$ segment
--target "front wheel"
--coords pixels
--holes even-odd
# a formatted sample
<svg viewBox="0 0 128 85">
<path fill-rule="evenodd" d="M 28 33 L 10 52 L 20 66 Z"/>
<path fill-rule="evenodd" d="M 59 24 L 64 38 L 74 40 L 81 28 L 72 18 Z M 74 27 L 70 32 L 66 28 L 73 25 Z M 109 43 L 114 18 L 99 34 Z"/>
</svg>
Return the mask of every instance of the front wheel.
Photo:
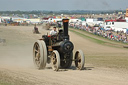
<svg viewBox="0 0 128 85">
<path fill-rule="evenodd" d="M 84 67 L 85 61 L 85 57 L 83 51 L 79 50 L 77 52 L 76 50 L 75 57 L 75 66 L 80 70 L 82 70 Z"/>
<path fill-rule="evenodd" d="M 60 67 L 60 56 L 58 51 L 56 50 L 54 50 L 51 55 L 51 60 L 52 68 L 54 71 L 58 71 Z"/>
</svg>

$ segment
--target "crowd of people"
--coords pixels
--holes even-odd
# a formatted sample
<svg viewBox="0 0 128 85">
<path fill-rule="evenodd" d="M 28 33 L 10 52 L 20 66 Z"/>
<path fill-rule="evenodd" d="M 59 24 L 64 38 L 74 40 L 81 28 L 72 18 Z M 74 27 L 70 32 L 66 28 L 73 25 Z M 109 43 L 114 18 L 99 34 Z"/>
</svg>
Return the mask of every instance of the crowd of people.
<svg viewBox="0 0 128 85">
<path fill-rule="evenodd" d="M 83 30 L 94 34 L 97 35 L 107 38 L 111 40 L 120 41 L 121 42 L 128 43 L 128 35 L 122 31 L 118 31 L 116 32 L 112 30 L 108 30 L 106 31 L 103 27 L 99 26 L 95 26 L 91 27 L 89 26 L 75 25 L 70 25 L 70 27 L 77 29 Z"/>
</svg>

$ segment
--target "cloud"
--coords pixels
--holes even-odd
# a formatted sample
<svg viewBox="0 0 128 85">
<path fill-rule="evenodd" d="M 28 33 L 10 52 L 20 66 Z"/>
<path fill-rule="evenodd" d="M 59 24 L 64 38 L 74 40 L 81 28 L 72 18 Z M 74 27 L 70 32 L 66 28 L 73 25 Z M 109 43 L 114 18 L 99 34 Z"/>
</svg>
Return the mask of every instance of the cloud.
<svg viewBox="0 0 128 85">
<path fill-rule="evenodd" d="M 101 2 L 104 6 L 108 7 L 109 5 L 105 0 L 101 0 Z"/>
</svg>

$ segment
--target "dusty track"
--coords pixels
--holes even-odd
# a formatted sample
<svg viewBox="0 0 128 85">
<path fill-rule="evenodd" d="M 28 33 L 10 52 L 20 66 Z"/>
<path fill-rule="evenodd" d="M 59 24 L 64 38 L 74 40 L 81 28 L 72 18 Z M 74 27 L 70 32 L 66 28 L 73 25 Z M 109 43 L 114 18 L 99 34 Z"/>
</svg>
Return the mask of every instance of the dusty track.
<svg viewBox="0 0 128 85">
<path fill-rule="evenodd" d="M 122 68 L 118 70 L 114 68 L 109 68 L 103 65 L 95 65 L 91 59 L 89 58 L 93 58 L 90 56 L 109 56 L 107 57 L 116 56 L 120 56 L 126 58 L 127 58 L 128 53 L 126 49 L 116 48 L 108 46 L 100 45 L 79 36 L 71 32 L 70 33 L 71 39 L 75 46 L 75 50 L 78 49 L 82 49 L 84 52 L 87 58 L 86 59 L 85 69 L 81 71 L 75 69 L 74 64 L 70 69 L 64 70 L 66 69 L 62 69 L 58 72 L 54 72 L 48 64 L 45 70 L 39 70 L 35 69 L 32 58 L 32 49 L 34 41 L 35 41 L 40 38 L 42 34 L 46 34 L 47 32 L 39 27 L 40 29 L 41 34 L 37 34 L 37 35 L 32 33 L 32 28 L 34 27 L 13 27 L 9 26 L 11 27 L 0 27 L 0 38 L 3 38 L 7 41 L 5 46 L 4 46 L 0 44 L 0 82 L 6 82 L 13 85 L 128 85 L 127 78 L 128 80 L 128 72 L 124 70 L 122 70 Z M 95 58 L 96 61 L 98 61 L 98 58 Z"/>
</svg>

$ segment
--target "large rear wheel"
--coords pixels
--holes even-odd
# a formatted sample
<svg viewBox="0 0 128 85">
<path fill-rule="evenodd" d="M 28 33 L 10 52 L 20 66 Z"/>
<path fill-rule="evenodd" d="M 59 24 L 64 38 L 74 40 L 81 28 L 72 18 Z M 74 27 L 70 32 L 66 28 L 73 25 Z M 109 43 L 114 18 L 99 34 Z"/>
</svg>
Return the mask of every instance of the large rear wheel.
<svg viewBox="0 0 128 85">
<path fill-rule="evenodd" d="M 34 43 L 33 50 L 33 59 L 35 66 L 39 69 L 44 69 L 46 67 L 47 59 L 47 50 L 45 42 L 42 40 L 38 40 Z"/>
</svg>

